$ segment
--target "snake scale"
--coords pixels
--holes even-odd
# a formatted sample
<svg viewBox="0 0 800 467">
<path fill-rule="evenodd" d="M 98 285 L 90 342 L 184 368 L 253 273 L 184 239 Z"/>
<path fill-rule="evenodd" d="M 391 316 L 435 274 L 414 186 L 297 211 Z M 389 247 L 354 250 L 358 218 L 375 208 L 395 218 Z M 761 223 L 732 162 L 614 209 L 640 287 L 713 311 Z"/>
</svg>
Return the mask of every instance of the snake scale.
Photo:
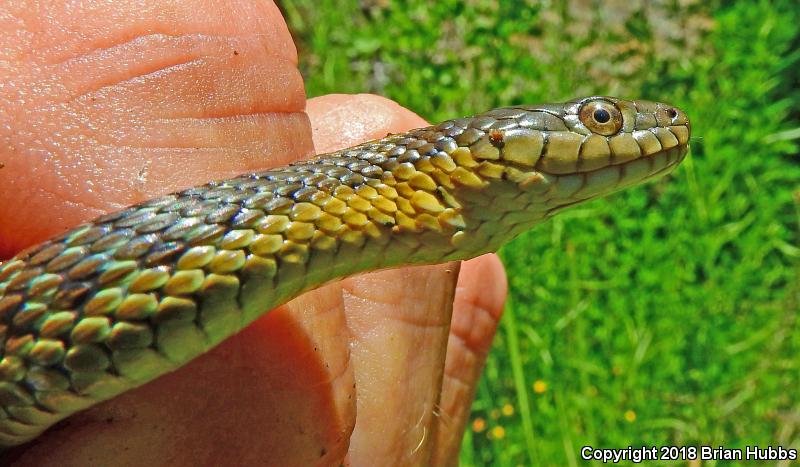
<svg viewBox="0 0 800 467">
<path fill-rule="evenodd" d="M 306 291 L 338 278 L 375 269 L 470 258 L 494 249 L 566 207 L 666 174 L 686 156 L 691 128 L 685 113 L 667 104 L 592 96 L 560 104 L 508 107 L 399 134 L 293 164 L 184 190 L 109 214 L 18 254 L 0 266 L 0 446 L 14 446 L 32 439 L 61 419 L 178 368 L 230 336 L 267 311 Z"/>
</svg>

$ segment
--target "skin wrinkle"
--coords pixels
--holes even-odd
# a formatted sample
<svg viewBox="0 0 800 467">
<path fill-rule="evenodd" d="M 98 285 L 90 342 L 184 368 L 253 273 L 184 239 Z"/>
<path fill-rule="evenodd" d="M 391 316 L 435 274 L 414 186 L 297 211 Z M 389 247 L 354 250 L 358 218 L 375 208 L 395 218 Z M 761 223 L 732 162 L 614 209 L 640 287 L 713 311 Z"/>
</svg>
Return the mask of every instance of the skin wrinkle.
<svg viewBox="0 0 800 467">
<path fill-rule="evenodd" d="M 65 83 L 60 80 L 59 76 L 73 76 L 79 79 L 88 76 L 97 76 L 98 72 L 121 76 L 116 82 L 112 76 L 100 81 L 92 80 L 90 89 L 76 89 L 70 92 L 65 88 L 63 92 L 67 94 L 59 103 L 70 103 L 90 95 L 98 90 L 153 73 L 162 69 L 208 57 L 212 57 L 216 54 L 191 53 L 207 44 L 197 44 L 192 47 L 192 41 L 177 41 L 173 44 L 164 44 L 160 51 L 145 41 L 149 36 L 140 36 L 114 46 L 115 49 L 96 57 L 93 51 L 87 51 L 84 55 L 72 57 L 69 61 L 49 66 L 48 74 L 56 81 L 49 86 L 64 87 Z M 53 98 L 53 92 L 41 92 L 40 95 L 45 98 Z M 183 54 L 175 57 L 164 54 L 168 52 Z M 129 63 L 124 69 L 120 69 L 127 59 Z M 221 50 L 217 50 L 216 55 L 224 55 Z M 42 105 L 52 105 L 51 101 Z M 142 45 L 147 48 L 139 50 Z M 192 38 L 184 35 L 179 37 Z M 130 70 L 138 68 L 142 70 Z"/>
<path fill-rule="evenodd" d="M 359 300 L 363 305 L 370 304 L 376 306 L 389 308 L 393 306 L 402 306 L 403 309 L 416 310 L 426 308 L 429 302 L 429 297 L 422 294 L 411 297 L 396 295 L 389 297 L 379 294 L 372 297 L 372 293 L 360 284 L 354 284 L 349 280 L 344 280 L 342 284 L 343 293 L 346 300 Z M 435 314 L 428 316 L 421 316 L 413 312 L 410 316 L 393 314 L 382 318 L 394 323 L 423 328 L 438 329 L 450 326 L 449 316 L 442 316 Z M 382 323 L 373 322 L 376 327 Z M 376 284 L 375 289 L 381 289 Z M 430 322 L 424 318 L 431 318 Z"/>
<path fill-rule="evenodd" d="M 313 306 L 315 320 L 335 319 L 342 316 L 344 306 L 342 297 L 338 290 L 337 284 L 331 284 L 320 288 L 321 292 L 316 292 L 315 295 L 318 299 Z M 294 300 L 278 308 L 278 309 L 285 308 L 287 313 L 302 313 L 304 309 L 311 308 L 303 302 L 308 301 L 307 297 L 299 300 Z M 318 349 L 314 348 L 307 348 L 307 356 L 312 357 L 317 353 Z M 349 363 L 341 368 L 342 370 L 337 377 L 344 374 L 345 369 L 349 367 Z M 349 352 L 346 360 L 349 362 Z"/>
<path fill-rule="evenodd" d="M 74 89 L 74 96 L 70 96 L 70 100 L 135 77 L 145 75 L 163 68 L 213 55 L 215 53 L 202 53 L 203 49 L 211 48 L 210 52 L 222 53 L 212 46 L 216 44 L 196 43 L 196 37 L 181 35 L 172 36 L 147 34 L 130 39 L 115 45 L 108 49 L 86 51 L 82 55 L 70 58 L 68 61 L 54 65 L 54 74 L 80 76 L 91 70 L 96 77 L 100 73 L 105 79 L 91 81 L 84 84 L 93 86 L 88 89 Z M 114 76 L 122 76 L 119 80 L 114 81 Z M 175 38 L 165 42 L 168 37 Z"/>
<path fill-rule="evenodd" d="M 376 332 L 364 331 L 352 337 L 354 348 L 359 348 L 364 349 L 372 344 L 374 339 L 380 338 L 383 334 L 386 327 L 392 328 L 395 334 L 405 333 L 410 336 L 414 336 L 414 340 L 422 343 L 430 341 L 434 341 L 447 329 L 415 326 L 409 326 L 413 329 L 403 330 L 395 329 L 385 323 L 380 323 L 374 327 Z M 413 373 L 427 368 L 427 356 L 414 353 L 412 348 L 408 347 L 404 347 L 408 352 L 404 354 L 405 365 L 405 369 L 399 380 L 395 381 L 398 384 L 404 384 L 402 377 L 407 373 Z M 373 364 L 382 361 L 380 352 L 369 353 L 368 357 Z M 390 319 L 389 323 L 394 323 L 398 321 Z M 423 348 L 428 346 L 420 345 Z"/>
<path fill-rule="evenodd" d="M 483 363 L 479 363 L 489 354 L 473 348 L 467 344 L 465 339 L 455 334 L 451 334 L 448 343 L 448 353 L 452 352 L 460 356 L 458 360 L 452 359 L 452 364 L 445 365 L 444 373 L 445 377 L 450 378 L 453 383 L 461 384 L 466 387 L 470 386 L 469 378 L 462 372 L 463 368 L 470 368 Z M 470 312 L 466 309 L 465 312 Z M 457 346 L 461 348 L 456 349 Z"/>
<path fill-rule="evenodd" d="M 54 57 L 55 60 L 44 61 L 49 66 L 60 67 L 65 71 L 70 71 L 67 67 L 71 66 L 92 65 L 91 61 L 104 59 L 117 64 L 121 64 L 114 55 L 118 53 L 126 51 L 127 48 L 144 47 L 143 52 L 153 52 L 151 42 L 158 44 L 172 39 L 176 46 L 180 46 L 178 39 L 187 38 L 202 39 L 206 37 L 210 39 L 216 36 L 201 34 L 184 34 L 171 32 L 167 30 L 161 31 L 148 31 L 143 34 L 132 35 L 132 37 L 122 36 L 117 40 L 117 36 L 110 37 L 108 43 L 97 44 L 94 48 L 82 50 L 65 57 Z M 135 60 L 131 65 L 145 65 Z"/>
<path fill-rule="evenodd" d="M 119 5 L 115 8 L 106 8 L 102 3 L 97 3 L 102 12 L 92 11 L 92 2 L 74 3 L 74 11 L 57 11 L 57 4 L 49 2 L 28 2 L 23 14 L 15 14 L 9 11 L 8 15 L 17 19 L 32 36 L 26 47 L 19 47 L 29 61 L 41 57 L 56 57 L 56 61 L 65 61 L 64 55 L 75 49 L 74 55 L 81 55 L 98 48 L 107 48 L 116 41 L 117 37 L 134 37 L 142 32 L 154 34 L 174 35 L 223 33 L 229 31 L 231 25 L 238 31 L 262 31 L 258 36 L 263 37 L 262 43 L 266 49 L 270 45 L 284 57 L 297 64 L 297 53 L 294 44 L 290 39 L 287 26 L 275 18 L 280 18 L 280 12 L 272 2 L 257 4 L 246 2 L 233 2 L 221 13 L 236 17 L 237 21 L 232 23 L 197 13 L 205 10 L 201 5 L 191 4 L 198 8 L 184 11 L 168 11 L 171 5 L 177 10 L 183 10 L 184 4 L 180 2 L 161 2 L 157 3 L 137 2 Z M 65 31 L 76 32 L 64 41 Z M 47 43 L 33 43 L 38 38 L 45 38 Z M 258 10 L 255 15 L 247 15 L 248 10 Z M 52 37 L 53 30 L 61 35 L 57 39 Z M 104 29 L 103 33 L 97 34 L 100 27 Z M 109 30 L 108 25 L 113 25 L 114 30 Z M 56 44 L 49 47 L 47 41 Z M 130 10 L 122 10 L 130 5 Z M 36 25 L 31 24 L 34 17 Z M 37 50 L 33 55 L 30 50 Z"/>
<path fill-rule="evenodd" d="M 486 304 L 484 297 L 474 294 L 470 294 L 471 296 L 465 299 L 457 299 L 460 305 L 466 312 L 459 314 L 458 319 L 454 319 L 451 325 L 453 336 L 462 339 L 466 347 L 478 354 L 485 357 L 489 353 L 490 347 L 482 347 L 486 343 L 480 338 L 481 332 L 472 333 L 477 329 L 484 328 L 495 328 L 499 323 L 500 316 L 492 313 L 498 309 L 492 304 Z"/>
<path fill-rule="evenodd" d="M 35 189 L 39 193 L 44 193 L 54 198 L 58 199 L 61 203 L 90 209 L 97 213 L 98 216 L 105 212 L 104 206 L 95 205 L 88 199 L 84 201 L 83 199 L 73 200 L 67 198 L 61 193 L 47 188 L 47 187 L 42 186 Z M 33 192 L 29 198 L 39 198 Z"/>
<path fill-rule="evenodd" d="M 198 137 L 211 138 L 215 136 L 208 133 L 212 130 L 229 130 L 225 126 L 239 127 L 242 123 L 255 125 L 253 129 L 263 132 L 263 124 L 286 118 L 305 120 L 306 116 L 304 112 L 287 112 L 277 111 L 225 116 L 197 117 L 181 117 L 173 119 L 160 119 L 159 123 L 168 123 L 165 129 L 173 132 L 181 129 L 184 136 L 191 130 L 196 130 Z M 228 141 L 229 146 L 205 146 L 203 141 L 198 142 L 196 137 L 189 140 L 185 138 L 178 138 L 177 141 L 185 145 L 159 145 L 157 140 L 153 145 L 141 144 L 120 144 L 113 141 L 106 141 L 100 136 L 92 135 L 89 140 L 103 146 L 124 149 L 222 149 L 247 154 L 253 154 L 255 150 L 263 150 L 265 145 L 269 145 L 269 140 L 254 134 L 251 143 L 258 145 L 249 149 L 241 145 L 241 139 L 234 141 Z M 144 143 L 150 140 L 127 135 L 124 139 L 135 139 Z M 190 126 L 181 124 L 183 120 L 197 125 Z M 148 128 L 142 125 L 141 130 L 152 131 L 152 127 Z M 215 128 L 215 126 L 223 126 L 222 128 Z"/>
<path fill-rule="evenodd" d="M 415 274 L 411 271 L 416 271 L 427 276 L 441 275 L 447 277 L 458 274 L 459 262 L 451 262 L 445 264 L 433 266 L 417 266 L 403 270 L 391 269 L 383 271 L 379 274 L 367 276 L 362 275 L 344 280 L 342 285 L 343 289 L 357 298 L 380 305 L 408 305 L 410 300 L 419 301 L 424 304 L 428 302 L 419 294 L 413 297 L 406 297 L 404 288 L 397 284 L 397 279 L 403 277 L 413 278 Z M 375 287 L 358 287 L 365 281 L 375 285 Z M 427 282 L 420 285 L 427 287 Z"/>
<path fill-rule="evenodd" d="M 59 200 L 63 204 L 70 204 L 93 210 L 95 217 L 111 210 L 121 209 L 127 205 L 124 202 L 120 203 L 108 203 L 104 197 L 89 197 L 83 196 L 83 191 L 73 186 L 62 186 L 63 190 L 46 190 Z M 61 179 L 68 180 L 69 177 L 60 173 L 80 170 L 82 164 L 79 162 L 73 165 L 60 164 L 70 157 L 67 152 L 72 155 L 75 151 L 64 151 L 65 157 L 52 166 L 47 166 Z M 124 147 L 103 144 L 96 138 L 86 134 L 85 139 L 88 147 L 90 144 L 99 148 L 108 148 L 108 151 L 115 150 L 124 149 Z M 91 178 L 87 177 L 82 183 L 91 183 Z M 80 152 L 75 158 L 80 160 Z M 113 187 L 107 187 L 103 191 L 107 191 Z M 141 168 L 137 173 L 142 174 Z M 134 164 L 134 161 L 130 161 L 129 164 Z M 139 176 L 134 180 L 139 181 Z M 131 178 L 129 182 L 135 181 Z"/>
<path fill-rule="evenodd" d="M 330 370 L 331 367 L 326 365 L 328 378 L 304 386 L 309 389 L 318 388 L 323 388 L 327 386 L 331 386 L 338 382 L 343 382 L 352 386 L 352 375 L 349 363 L 345 365 L 335 366 L 333 371 Z M 319 349 L 315 349 L 312 347 L 305 349 L 306 353 L 297 354 L 299 360 L 312 359 L 319 353 Z M 341 307 L 332 307 L 326 311 L 319 308 L 315 308 L 315 312 L 322 312 L 319 314 L 332 313 L 342 313 Z M 274 313 L 280 312 L 281 308 L 286 313 L 292 313 L 292 309 L 284 309 L 280 307 L 270 312 Z"/>
<path fill-rule="evenodd" d="M 263 112 L 297 112 L 302 110 L 301 94 L 269 92 L 287 85 L 301 87 L 302 78 L 296 68 L 285 62 L 270 62 L 268 68 L 261 62 L 254 63 L 238 58 L 232 63 L 228 63 L 229 57 L 205 57 L 200 61 L 188 62 L 180 66 L 163 69 L 151 74 L 120 82 L 117 86 L 107 87 L 98 90 L 91 103 L 92 107 L 107 108 L 111 115 L 129 118 L 130 111 L 135 110 L 144 117 L 163 119 L 165 113 L 173 117 L 220 117 Z M 144 93 L 161 93 L 167 91 L 162 84 L 170 79 L 185 80 L 185 87 L 178 88 L 178 97 L 148 106 L 143 106 L 138 98 L 121 107 L 119 101 L 130 101 L 132 96 Z M 228 76 L 223 80 L 198 81 L 199 77 L 222 69 Z M 203 95 L 204 105 L 199 106 L 189 99 L 187 107 L 184 97 L 198 92 Z M 259 81 L 261 85 L 257 88 L 241 82 Z M 171 83 L 169 93 L 174 94 L 174 83 Z"/>
<path fill-rule="evenodd" d="M 160 78 L 169 73 L 179 71 L 190 69 L 194 65 L 204 66 L 207 62 L 201 57 L 188 60 L 183 60 L 164 66 L 160 66 L 156 69 L 131 76 L 116 82 L 111 82 L 72 97 L 67 100 L 66 104 L 76 104 L 78 100 L 85 98 L 88 99 L 105 89 L 113 88 L 127 84 L 137 84 L 144 81 L 149 78 Z"/>
<path fill-rule="evenodd" d="M 124 37 L 112 43 L 100 45 L 95 48 L 82 51 L 59 61 L 45 61 L 47 65 L 62 67 L 72 65 L 92 65 L 84 62 L 96 59 L 107 59 L 119 65 L 114 55 L 127 47 L 135 47 L 144 46 L 143 52 L 150 53 L 155 52 L 152 42 L 156 45 L 173 46 L 177 50 L 181 50 L 188 53 L 191 46 L 205 46 L 210 47 L 228 45 L 227 50 L 236 49 L 236 41 L 244 39 L 258 39 L 256 42 L 265 47 L 258 53 L 263 56 L 273 56 L 277 59 L 291 61 L 296 66 L 296 55 L 293 62 L 291 57 L 287 57 L 283 54 L 275 52 L 267 48 L 266 36 L 262 34 L 238 34 L 232 35 L 197 33 L 177 33 L 167 30 L 162 31 L 150 31 L 138 35 L 134 35 L 130 38 Z M 180 39 L 187 39 L 189 43 L 184 45 Z M 139 62 L 135 62 L 130 65 L 142 64 Z M 240 54 L 242 50 L 237 50 Z"/>
<path fill-rule="evenodd" d="M 178 123 L 179 126 L 183 126 L 186 123 L 225 123 L 243 121 L 253 117 L 266 117 L 278 115 L 305 115 L 305 112 L 291 111 L 273 111 L 271 112 L 253 112 L 253 113 L 219 116 L 185 117 L 165 118 L 150 120 L 155 122 L 174 123 Z"/>
</svg>

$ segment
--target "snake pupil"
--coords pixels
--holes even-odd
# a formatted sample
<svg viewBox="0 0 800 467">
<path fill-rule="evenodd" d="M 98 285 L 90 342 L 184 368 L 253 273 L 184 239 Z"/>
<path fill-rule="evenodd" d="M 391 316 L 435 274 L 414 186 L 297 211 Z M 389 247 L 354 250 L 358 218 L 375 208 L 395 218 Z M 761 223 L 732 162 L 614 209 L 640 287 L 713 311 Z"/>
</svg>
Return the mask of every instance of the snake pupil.
<svg viewBox="0 0 800 467">
<path fill-rule="evenodd" d="M 611 120 L 611 116 L 610 114 L 607 110 L 603 109 L 596 109 L 593 114 L 593 118 L 599 123 L 606 123 Z"/>
<path fill-rule="evenodd" d="M 667 112 L 670 118 L 675 119 L 673 118 L 677 117 L 677 112 L 674 108 L 670 108 Z"/>
</svg>

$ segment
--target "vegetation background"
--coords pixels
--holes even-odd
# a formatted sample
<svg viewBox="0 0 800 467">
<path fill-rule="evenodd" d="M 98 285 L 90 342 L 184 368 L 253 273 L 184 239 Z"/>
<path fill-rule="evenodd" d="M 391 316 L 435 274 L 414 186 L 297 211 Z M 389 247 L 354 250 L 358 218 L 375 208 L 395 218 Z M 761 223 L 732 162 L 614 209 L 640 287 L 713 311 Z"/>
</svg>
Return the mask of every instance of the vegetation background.
<svg viewBox="0 0 800 467">
<path fill-rule="evenodd" d="M 517 239 L 501 251 L 510 278 L 511 298 L 473 408 L 472 423 L 464 438 L 461 465 L 578 465 L 581 446 L 611 447 L 677 445 L 742 447 L 752 445 L 800 448 L 800 161 L 800 11 L 795 0 L 756 1 L 642 0 L 487 1 L 477 0 L 288 0 L 281 3 L 297 41 L 309 96 L 335 92 L 373 92 L 388 96 L 432 121 L 511 104 L 556 101 L 581 95 L 608 94 L 668 101 L 687 111 L 693 122 L 692 155 L 667 179 L 573 209 Z"/>
</svg>

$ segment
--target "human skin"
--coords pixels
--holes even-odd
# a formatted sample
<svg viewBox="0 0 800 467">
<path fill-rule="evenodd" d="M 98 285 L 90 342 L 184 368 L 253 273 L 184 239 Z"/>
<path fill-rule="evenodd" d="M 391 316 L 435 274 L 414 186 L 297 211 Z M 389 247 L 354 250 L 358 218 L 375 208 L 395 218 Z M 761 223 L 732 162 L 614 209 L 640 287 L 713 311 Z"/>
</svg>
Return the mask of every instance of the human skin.
<svg viewBox="0 0 800 467">
<path fill-rule="evenodd" d="M 426 124 L 417 115 L 377 95 L 327 96 L 306 101 L 295 49 L 279 11 L 271 2 L 241 0 L 224 4 L 190 0 L 130 2 L 7 2 L 0 6 L 0 208 L 0 259 L 106 212 L 192 185 L 284 163 Z M 30 444 L 6 454 L 19 465 L 337 465 L 344 460 L 353 465 L 454 464 L 474 391 L 503 307 L 507 287 L 502 266 L 493 254 L 462 263 L 398 269 L 363 275 L 317 289 L 266 314 L 247 329 L 177 371 L 68 419 Z"/>
</svg>

